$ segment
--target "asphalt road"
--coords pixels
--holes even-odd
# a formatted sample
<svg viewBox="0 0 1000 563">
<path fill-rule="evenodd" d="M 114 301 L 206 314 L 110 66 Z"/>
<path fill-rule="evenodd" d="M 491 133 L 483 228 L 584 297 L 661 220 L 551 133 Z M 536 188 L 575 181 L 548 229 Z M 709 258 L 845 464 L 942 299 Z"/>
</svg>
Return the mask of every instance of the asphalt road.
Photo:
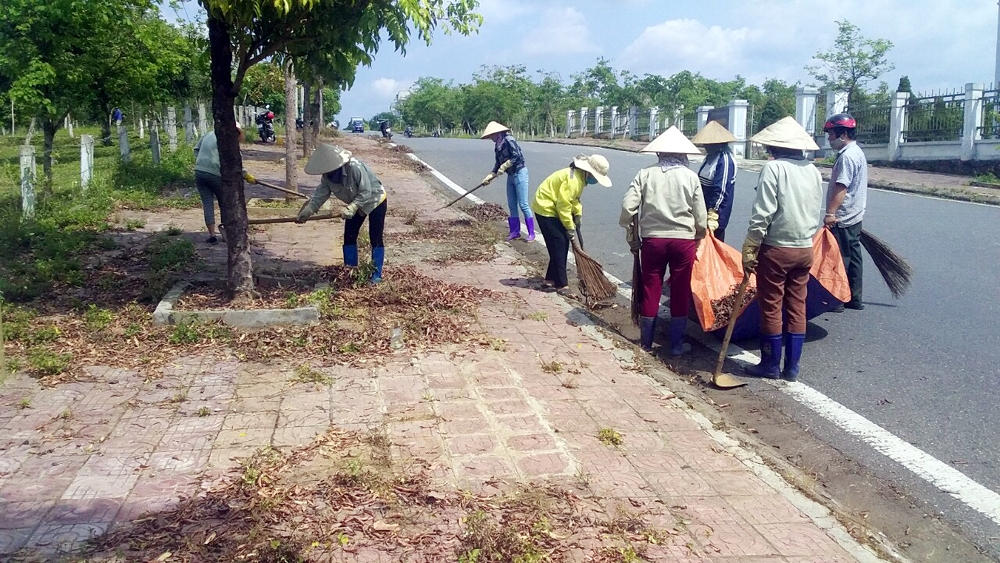
<svg viewBox="0 0 1000 563">
<path fill-rule="evenodd" d="M 864 225 L 866 230 L 882 239 L 908 260 L 915 272 L 914 284 L 904 298 L 894 300 L 866 255 L 864 310 L 824 315 L 810 321 L 800 380 L 995 492 L 1000 492 L 1000 425 L 997 421 L 1000 384 L 1000 333 L 996 319 L 1000 313 L 1000 239 L 991 230 L 1000 223 L 1000 208 L 871 190 Z M 623 193 L 639 168 L 653 164 L 656 157 L 614 150 L 523 141 L 522 148 L 529 168 L 531 193 L 548 174 L 567 165 L 575 154 L 598 151 L 610 159 L 613 187 L 588 186 L 583 195 L 583 236 L 588 251 L 612 274 L 625 281 L 631 278 L 631 259 L 618 220 Z M 833 446 L 922 498 L 982 544 L 996 544 L 999 528 L 991 521 L 951 500 L 909 472 L 842 432 L 828 429 L 821 433 Z M 471 190 L 493 167 L 493 148 L 490 141 L 431 138 L 399 139 L 418 156 L 459 185 Z M 726 242 L 738 248 L 742 245 L 758 174 L 743 170 L 739 172 L 733 213 Z M 475 192 L 482 199 L 506 206 L 504 184 L 500 180 Z M 782 409 L 805 426 L 815 417 L 788 398 Z M 754 381 L 745 393 L 765 393 L 767 385 Z M 742 342 L 743 347 L 756 351 L 756 343 Z"/>
</svg>

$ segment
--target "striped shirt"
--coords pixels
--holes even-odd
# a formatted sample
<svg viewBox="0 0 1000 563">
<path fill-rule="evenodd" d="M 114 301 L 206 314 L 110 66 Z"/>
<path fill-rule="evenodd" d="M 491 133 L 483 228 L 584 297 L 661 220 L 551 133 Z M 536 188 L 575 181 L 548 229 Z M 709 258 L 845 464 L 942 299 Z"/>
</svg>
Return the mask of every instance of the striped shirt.
<svg viewBox="0 0 1000 563">
<path fill-rule="evenodd" d="M 495 174 L 502 164 L 508 160 L 512 160 L 512 166 L 506 170 L 508 175 L 513 175 L 525 166 L 524 159 L 520 148 L 516 141 L 510 133 L 505 131 L 503 138 L 499 146 L 495 147 L 495 165 L 492 172 Z"/>
</svg>

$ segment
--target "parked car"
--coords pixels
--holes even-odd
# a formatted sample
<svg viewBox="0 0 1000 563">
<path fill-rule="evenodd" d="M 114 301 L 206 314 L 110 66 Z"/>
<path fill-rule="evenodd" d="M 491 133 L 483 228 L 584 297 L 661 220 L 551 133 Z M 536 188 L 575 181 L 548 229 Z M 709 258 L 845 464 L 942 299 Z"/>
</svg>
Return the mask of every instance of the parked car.
<svg viewBox="0 0 1000 563">
<path fill-rule="evenodd" d="M 363 133 L 365 129 L 364 126 L 364 119 L 360 117 L 352 117 L 350 123 L 350 128 L 351 132 L 356 132 Z"/>
</svg>

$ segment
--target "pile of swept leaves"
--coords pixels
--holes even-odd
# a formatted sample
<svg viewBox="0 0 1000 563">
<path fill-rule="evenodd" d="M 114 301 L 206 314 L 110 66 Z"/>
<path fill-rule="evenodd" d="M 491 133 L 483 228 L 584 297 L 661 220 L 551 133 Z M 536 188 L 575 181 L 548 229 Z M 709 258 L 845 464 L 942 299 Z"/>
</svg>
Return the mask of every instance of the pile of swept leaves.
<svg viewBox="0 0 1000 563">
<path fill-rule="evenodd" d="M 287 453 L 266 448 L 243 462 L 224 482 L 205 494 L 182 500 L 175 508 L 161 513 L 144 515 L 129 525 L 96 538 L 79 557 L 88 562 L 161 561 L 193 562 L 216 561 L 283 562 L 314 562 L 350 559 L 371 560 L 489 562 L 528 562 L 580 560 L 607 562 L 639 561 L 649 547 L 663 544 L 671 532 L 655 530 L 646 524 L 642 514 L 627 513 L 608 518 L 601 499 L 577 494 L 571 489 L 547 483 L 528 483 L 489 497 L 466 492 L 437 490 L 429 477 L 430 467 L 425 461 L 390 457 L 391 444 L 383 429 L 362 434 L 331 430 L 310 445 Z"/>
<path fill-rule="evenodd" d="M 373 286 L 367 284 L 369 269 L 317 268 L 297 276 L 303 283 L 323 279 L 329 282 L 328 288 L 286 294 L 280 299 L 287 305 L 316 304 L 322 317 L 317 325 L 244 330 L 214 322 L 159 326 L 152 325 L 152 306 L 133 301 L 122 304 L 122 297 L 80 298 L 80 306 L 58 299 L 26 305 L 5 307 L 3 315 L 8 361 L 13 371 L 23 370 L 49 385 L 66 381 L 86 379 L 85 367 L 94 365 L 146 370 L 148 377 L 155 377 L 160 367 L 180 356 L 198 353 L 234 354 L 243 360 L 263 360 L 279 357 L 293 357 L 300 361 L 313 360 L 319 365 L 330 364 L 372 365 L 382 361 L 389 349 L 389 337 L 393 328 L 401 328 L 408 348 L 419 348 L 464 343 L 474 346 L 489 346 L 489 340 L 476 323 L 475 312 L 484 299 L 502 299 L 500 294 L 466 286 L 445 283 L 421 273 L 411 266 L 399 266 L 385 272 L 383 283 Z M 134 290 L 123 289 L 124 295 L 133 296 Z"/>
</svg>

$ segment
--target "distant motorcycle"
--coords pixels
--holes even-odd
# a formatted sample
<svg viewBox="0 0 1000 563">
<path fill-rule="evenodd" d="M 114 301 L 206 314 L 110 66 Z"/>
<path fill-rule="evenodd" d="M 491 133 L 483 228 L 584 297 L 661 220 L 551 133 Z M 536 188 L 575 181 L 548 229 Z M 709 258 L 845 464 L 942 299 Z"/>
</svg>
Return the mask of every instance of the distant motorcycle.
<svg viewBox="0 0 1000 563">
<path fill-rule="evenodd" d="M 255 116 L 255 122 L 258 126 L 258 135 L 261 141 L 265 143 L 270 143 L 275 142 L 276 137 L 273 126 L 274 113 L 269 110 Z"/>
<path fill-rule="evenodd" d="M 404 136 L 408 138 L 412 138 L 412 127 L 408 125 L 404 130 Z"/>
<path fill-rule="evenodd" d="M 392 135 L 391 128 L 386 121 L 382 121 L 380 125 L 381 130 L 383 138 L 391 140 Z"/>
</svg>

